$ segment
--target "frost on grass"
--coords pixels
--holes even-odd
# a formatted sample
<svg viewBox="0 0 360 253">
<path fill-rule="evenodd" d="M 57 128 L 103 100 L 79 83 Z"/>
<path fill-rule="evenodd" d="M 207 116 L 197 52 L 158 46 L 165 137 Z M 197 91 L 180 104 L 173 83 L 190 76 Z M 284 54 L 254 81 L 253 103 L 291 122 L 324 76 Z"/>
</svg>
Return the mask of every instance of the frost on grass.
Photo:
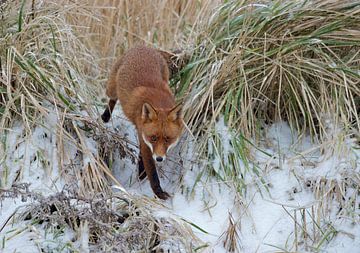
<svg viewBox="0 0 360 253">
<path fill-rule="evenodd" d="M 267 128 L 263 146 L 272 157 L 265 158 L 257 151 L 259 164 L 263 169 L 268 191 L 261 193 L 250 188 L 248 198 L 249 202 L 248 211 L 250 215 L 243 220 L 242 227 L 251 228 L 252 233 L 246 233 L 243 240 L 250 252 L 257 251 L 270 251 L 278 249 L 286 251 L 294 251 L 303 250 L 312 252 L 320 249 L 326 252 L 356 252 L 360 245 L 359 212 L 359 175 L 360 163 L 358 146 L 348 137 L 342 139 L 341 134 L 333 136 L 329 142 L 321 144 L 312 144 L 309 137 L 297 136 L 286 123 L 280 122 Z"/>
<path fill-rule="evenodd" d="M 27 132 L 23 125 L 16 124 L 6 137 L 6 156 L 1 171 L 1 221 L 2 249 L 6 251 L 36 252 L 40 250 L 62 252 L 77 250 L 94 252 L 106 249 L 111 252 L 124 252 L 146 249 L 163 250 L 173 252 L 190 252 L 195 249 L 201 252 L 233 252 L 298 251 L 353 252 L 360 246 L 358 185 L 359 181 L 359 151 L 354 140 L 340 133 L 330 135 L 329 142 L 324 144 L 312 143 L 308 136 L 298 136 L 283 122 L 265 127 L 263 136 L 260 141 L 260 149 L 251 148 L 252 162 L 242 160 L 242 156 L 233 156 L 236 151 L 232 141 L 235 133 L 228 129 L 223 119 L 217 121 L 212 148 L 213 159 L 209 161 L 199 159 L 194 140 L 185 134 L 181 142 L 169 155 L 169 159 L 159 170 L 161 184 L 173 197 L 167 202 L 156 200 L 147 180 L 139 181 L 137 177 L 137 143 L 135 129 L 124 117 L 118 107 L 107 125 L 97 125 L 86 115 L 80 120 L 68 120 L 60 130 L 57 124 L 48 125 L 49 119 L 42 120 L 42 124 Z M 235 161 L 240 169 L 234 174 L 229 173 Z M 104 163 L 110 168 L 114 178 L 107 174 Z M 110 182 L 117 182 L 120 187 L 110 188 Z M 209 173 L 208 167 L 214 167 L 214 174 Z M 220 159 L 226 153 L 227 160 Z"/>
<path fill-rule="evenodd" d="M 357 23 L 357 7 L 347 1 L 342 4 L 336 2 L 325 4 L 314 1 L 287 3 L 241 5 L 242 1 L 230 1 L 220 8 L 215 8 L 211 18 L 195 18 L 202 22 L 211 21 L 208 29 L 202 25 L 191 34 L 200 44 L 195 48 L 194 60 L 183 73 L 188 87 L 181 87 L 179 97 L 189 92 L 187 107 L 194 113 L 190 128 L 198 128 L 207 140 L 193 139 L 186 135 L 159 170 L 162 187 L 173 196 L 166 202 L 156 200 L 147 180 L 139 181 L 137 174 L 137 143 L 135 130 L 117 107 L 110 123 L 105 125 L 98 121 L 100 114 L 97 107 L 107 69 L 101 62 L 113 61 L 108 56 L 131 46 L 135 37 L 162 46 L 162 42 L 148 38 L 174 38 L 156 29 L 146 35 L 123 31 L 124 23 L 136 19 L 122 19 L 118 8 L 84 8 L 83 4 L 41 1 L 0 1 L 2 12 L 1 82 L 2 116 L 2 127 L 0 165 L 0 252 L 82 252 L 159 250 L 175 252 L 357 252 L 359 248 L 359 147 L 353 139 L 345 135 L 342 128 L 325 120 L 321 131 L 323 143 L 312 143 L 308 136 L 298 136 L 284 121 L 264 128 L 260 140 L 247 140 L 225 124 L 228 119 L 246 133 L 256 133 L 258 120 L 251 110 L 261 106 L 260 111 L 270 111 L 270 119 L 284 112 L 297 123 L 297 116 L 309 113 L 307 126 L 313 125 L 313 116 L 321 123 L 322 113 L 333 107 L 340 119 L 358 120 L 356 98 L 358 91 L 356 47 L 356 29 L 350 28 Z M 106 60 L 101 53 L 115 33 L 119 39 L 111 43 Z M 288 92 L 286 84 L 300 86 L 304 93 Z M 104 38 L 103 27 L 111 27 L 103 43 L 93 38 Z M 167 21 L 161 13 L 154 12 L 158 20 Z M 334 44 L 330 37 L 340 39 L 340 48 Z M 287 63 L 277 68 L 279 56 Z M 305 58 L 313 48 L 314 58 Z M 283 41 L 285 34 L 294 47 Z M 223 106 L 228 113 L 222 118 Z M 327 101 L 336 94 L 326 105 L 318 101 Z M 246 83 L 245 90 L 240 87 L 240 83 Z M 271 22 L 259 23 L 259 18 Z M 248 146 L 250 141 L 260 146 Z M 33 120 L 37 127 L 30 127 Z M 102 22 L 109 17 L 110 23 Z M 289 33 L 287 28 L 296 29 Z M 207 120 L 212 113 L 213 120 Z"/>
<path fill-rule="evenodd" d="M 279 250 L 292 252 L 301 251 L 316 252 L 320 250 L 327 252 L 355 252 L 360 245 L 359 212 L 359 184 L 360 152 L 355 140 L 343 135 L 341 129 L 329 127 L 328 141 L 323 143 L 312 142 L 310 136 L 300 136 L 290 128 L 285 121 L 264 127 L 264 131 L 258 147 L 251 147 L 251 161 L 243 160 L 241 154 L 234 155 L 238 148 L 233 141 L 237 134 L 227 128 L 222 117 L 215 125 L 216 132 L 207 141 L 207 153 L 211 159 L 184 171 L 181 195 L 175 193 L 172 206 L 175 213 L 196 225 L 192 228 L 202 240 L 208 244 L 207 251 L 214 252 L 274 252 Z M 178 208 L 185 203 L 189 203 L 186 209 Z M 204 170 L 207 166 L 211 170 Z"/>
<path fill-rule="evenodd" d="M 89 200 L 74 193 L 63 191 L 45 198 L 41 194 L 33 195 L 26 191 L 18 191 L 17 189 L 12 193 L 28 200 L 33 203 L 21 207 L 14 216 L 14 220 L 21 221 L 27 234 L 31 237 L 37 233 L 38 238 L 34 239 L 34 243 L 46 252 L 55 251 L 62 247 L 72 250 L 78 249 L 96 252 L 107 250 L 113 252 L 125 252 L 155 248 L 159 245 L 172 245 L 172 247 L 185 250 L 182 242 L 175 237 L 181 237 L 181 233 L 170 220 L 162 219 L 156 220 L 152 218 L 149 212 L 137 206 L 136 202 L 131 202 L 127 198 L 120 194 L 116 194 L 109 196 L 100 193 Z M 5 233 L 10 236 L 4 240 L 14 236 L 19 231 L 10 229 Z M 10 241 L 9 245 L 5 244 L 6 249 L 10 250 L 12 246 L 16 248 L 20 245 L 13 245 Z M 32 239 L 26 243 L 31 244 Z"/>
<path fill-rule="evenodd" d="M 154 213 L 157 203 L 146 199 L 140 192 L 130 195 L 119 184 L 117 188 L 122 190 L 111 190 L 109 182 L 117 184 L 116 179 L 111 177 L 111 172 L 105 169 L 105 163 L 111 163 L 114 155 L 118 161 L 126 162 L 125 167 L 134 168 L 136 144 L 124 139 L 126 135 L 114 133 L 120 129 L 111 128 L 107 129 L 86 116 L 66 119 L 60 126 L 59 121 L 51 121 L 46 117 L 38 122 L 38 126 L 27 130 L 23 125 L 15 123 L 12 131 L 7 132 L 5 149 L 7 152 L 1 167 L 0 216 L 1 249 L 6 252 L 20 251 L 25 252 L 71 252 L 79 250 L 83 252 L 98 252 L 102 251 L 117 252 L 125 252 L 142 250 L 171 249 L 177 252 L 188 252 L 200 242 L 191 233 L 186 224 L 178 225 L 183 221 L 169 217 L 156 217 Z M 57 118 L 53 110 L 48 117 Z"/>
</svg>

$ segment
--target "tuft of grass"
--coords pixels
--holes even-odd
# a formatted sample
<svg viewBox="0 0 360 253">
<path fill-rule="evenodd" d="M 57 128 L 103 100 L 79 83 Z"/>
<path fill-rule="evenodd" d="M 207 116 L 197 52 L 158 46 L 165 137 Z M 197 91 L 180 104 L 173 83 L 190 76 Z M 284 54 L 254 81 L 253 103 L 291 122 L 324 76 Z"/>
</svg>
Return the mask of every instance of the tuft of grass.
<svg viewBox="0 0 360 253">
<path fill-rule="evenodd" d="M 340 4 L 336 1 L 311 1 L 303 1 L 289 2 L 280 0 L 261 4 L 238 1 L 228 2 L 219 8 L 213 15 L 208 26 L 197 36 L 197 46 L 194 50 L 191 63 L 183 70 L 182 89 L 180 96 L 186 96 L 193 113 L 188 117 L 190 125 L 198 135 L 207 129 L 199 126 L 207 121 L 213 123 L 222 113 L 230 127 L 242 132 L 248 137 L 256 134 L 258 121 L 272 122 L 281 119 L 287 120 L 293 128 L 303 132 L 309 131 L 315 138 L 322 139 L 324 134 L 323 117 L 331 115 L 335 122 L 343 123 L 345 128 L 359 127 L 360 123 L 358 115 L 359 77 L 360 48 L 358 4 L 346 0 Z"/>
<path fill-rule="evenodd" d="M 206 21 L 201 18 L 209 16 L 213 8 L 219 4 L 220 0 L 202 1 L 159 0 L 129 1 L 131 0 L 117 1 L 106 0 L 104 1 L 91 1 L 76 1 L 74 8 L 69 8 L 66 14 L 67 21 L 73 25 L 79 38 L 98 55 L 100 66 L 104 66 L 106 70 L 110 69 L 116 58 L 129 48 L 139 43 L 165 49 L 181 49 L 189 47 L 188 38 L 194 36 L 194 24 Z M 62 0 L 62 4 L 69 4 L 68 0 Z"/>
<path fill-rule="evenodd" d="M 54 201 L 63 210 L 53 213 L 48 212 L 51 206 L 43 203 L 29 207 L 43 219 L 44 224 L 49 216 L 66 227 L 80 233 L 76 222 L 84 212 L 69 204 L 73 201 L 89 200 L 110 194 L 112 184 L 118 185 L 122 195 L 117 197 L 136 203 L 138 209 L 123 228 L 111 225 L 105 230 L 101 227 L 95 228 L 89 223 L 90 229 L 93 233 L 89 240 L 96 251 L 106 248 L 122 249 L 122 243 L 127 243 L 130 251 L 139 245 L 139 239 L 148 250 L 161 250 L 169 245 L 190 252 L 199 245 L 199 240 L 185 223 L 167 218 L 156 219 L 148 208 L 143 209 L 147 212 L 143 220 L 138 211 L 149 204 L 156 207 L 157 201 L 138 200 L 126 192 L 116 180 L 109 169 L 111 158 L 114 154 L 129 157 L 135 162 L 137 144 L 130 141 L 105 127 L 99 117 L 105 103 L 101 101 L 110 64 L 127 48 L 137 43 L 144 43 L 159 47 L 177 48 L 177 44 L 170 46 L 176 34 L 181 42 L 191 27 L 191 22 L 198 18 L 196 11 L 207 12 L 207 7 L 215 2 L 182 1 L 178 0 L 168 1 L 163 0 L 142 2 L 124 1 L 94 1 L 90 4 L 86 1 L 19 1 L 1 3 L 0 43 L 0 136 L 7 136 L 16 124 L 24 127 L 17 137 L 21 141 L 26 142 L 31 139 L 34 129 L 50 127 L 49 133 L 53 134 L 57 153 L 55 159 L 39 152 L 35 154 L 39 162 L 46 161 L 45 170 L 60 170 L 56 172 L 71 189 L 71 194 L 65 194 L 67 199 L 71 195 L 73 199 L 63 203 L 59 198 L 48 199 L 44 202 Z M 2 185 L 11 186 L 19 183 L 28 168 L 21 166 L 12 169 L 12 177 L 8 178 L 8 168 L 4 166 L 0 169 Z M 44 243 L 56 244 L 62 229 L 56 230 L 47 230 L 52 236 L 42 238 Z M 119 210 L 107 210 L 114 213 L 123 208 L 118 202 L 105 203 L 100 204 L 104 207 L 108 205 Z M 57 246 L 53 250 L 72 249 L 78 246 L 71 243 Z M 61 215 L 70 210 L 75 215 L 66 222 Z M 0 153 L 7 152 L 6 140 L 1 139 Z M 97 245 L 94 237 L 103 235 L 108 238 Z M 76 152 L 69 162 L 69 147 L 74 148 Z M 96 143 L 96 150 L 86 141 L 90 139 Z M 23 231 L 28 231 L 28 227 L 18 231 L 12 235 L 17 236 Z M 0 164 L 12 159 L 1 157 Z M 117 236 L 125 236 L 120 241 L 112 240 Z M 2 242 L 4 248 L 8 236 Z M 81 204 L 90 205 L 86 201 Z M 36 227 L 40 224 L 30 224 Z"/>
<path fill-rule="evenodd" d="M 260 190 L 267 189 L 266 183 L 263 178 L 262 172 L 258 166 L 250 162 L 251 154 L 249 147 L 248 147 L 251 142 L 241 134 L 237 133 L 224 124 L 224 119 L 221 117 L 215 125 L 215 129 L 207 137 L 208 139 L 206 144 L 204 141 L 204 146 L 199 145 L 202 151 L 209 158 L 208 168 L 209 172 L 219 180 L 232 187 L 242 196 L 246 196 L 248 185 L 253 184 L 259 188 Z"/>
<path fill-rule="evenodd" d="M 322 246 L 324 246 L 325 242 L 328 243 L 336 236 L 338 232 L 332 224 L 332 222 L 328 220 L 330 218 L 325 214 L 326 212 L 321 205 L 314 204 L 309 206 L 297 208 L 293 210 L 293 214 L 283 206 L 282 207 L 291 218 L 294 222 L 294 231 L 289 237 L 285 246 L 284 252 L 298 252 L 300 248 L 300 250 L 304 250 L 314 252 L 319 252 Z M 278 246 L 272 245 L 268 245 L 276 248 L 280 248 Z"/>
<path fill-rule="evenodd" d="M 240 238 L 238 228 L 239 224 L 236 223 L 238 222 L 235 222 L 233 217 L 230 212 L 229 215 L 229 223 L 227 231 L 225 231 L 225 238 L 223 242 L 224 246 L 225 249 L 229 252 L 241 252 Z"/>
<path fill-rule="evenodd" d="M 191 252 L 192 247 L 197 247 L 198 242 L 190 230 L 183 226 L 176 219 L 161 219 L 153 216 L 150 203 L 143 199 L 130 199 L 128 195 L 120 192 L 112 194 L 103 193 L 95 195 L 90 198 L 80 197 L 70 189 L 65 189 L 57 194 L 47 197 L 29 192 L 26 186 L 18 186 L 2 192 L 1 200 L 11 197 L 31 198 L 32 203 L 22 206 L 7 222 L 13 222 L 22 221 L 23 226 L 4 232 L 3 245 L 14 238 L 29 230 L 42 231 L 37 233 L 38 237 L 37 245 L 49 251 L 55 251 L 67 248 L 72 251 L 81 250 L 84 245 L 80 238 L 85 235 L 88 250 L 95 251 L 127 252 L 135 250 L 161 250 L 171 245 L 180 251 Z"/>
<path fill-rule="evenodd" d="M 287 120 L 293 128 L 304 133 L 310 132 L 314 139 L 331 139 L 324 120 L 329 120 L 347 131 L 359 132 L 360 87 L 359 82 L 359 4 L 349 1 L 261 1 L 225 1 L 218 7 L 219 1 L 148 0 L 144 1 L 48 1 L 7 1 L 0 6 L 0 136 L 6 136 L 15 123 L 20 121 L 24 126 L 23 140 L 30 137 L 35 125 L 41 125 L 50 113 L 58 117 L 54 128 L 59 152 L 58 157 L 59 173 L 69 185 L 73 185 L 79 201 L 89 202 L 101 192 L 106 197 L 111 193 L 109 181 L 117 183 L 110 170 L 113 154 L 109 150 L 119 150 L 121 155 L 131 157 L 134 162 L 136 145 L 106 129 L 99 119 L 100 111 L 104 104 L 101 100 L 110 65 L 123 51 L 137 43 L 143 43 L 165 49 L 185 49 L 192 52 L 190 61 L 172 81 L 178 97 L 186 101 L 187 120 L 195 138 L 195 142 L 208 164 L 207 168 L 199 172 L 196 182 L 203 176 L 213 176 L 233 188 L 243 197 L 249 184 L 254 184 L 261 189 L 267 188 L 261 170 L 251 162 L 251 148 L 256 148 L 258 137 L 265 124 L 281 119 Z M 326 223 L 322 214 L 331 198 L 337 200 L 342 208 L 340 214 L 356 217 L 355 207 L 359 182 L 358 176 L 342 182 L 327 180 L 312 183 L 320 205 L 309 214 L 305 207 L 295 211 L 295 247 L 304 242 L 315 250 L 320 250 L 338 231 Z M 162 242 L 166 243 L 168 238 L 174 238 L 186 245 L 189 252 L 206 250 L 207 244 L 188 245 L 189 240 L 199 242 L 183 222 L 170 223 L 155 219 L 147 209 L 158 204 L 155 200 L 133 198 L 122 190 L 121 195 L 141 209 L 140 216 L 134 212 L 129 226 L 135 231 L 146 232 L 142 239 L 147 249 L 159 249 Z M 229 217 L 229 224 L 224 243 L 230 252 L 238 250 L 238 222 Z M 66 142 L 77 148 L 76 164 L 66 163 Z M 123 230 L 111 225 L 105 229 L 109 235 L 132 236 L 130 227 Z M 1 184 L 11 185 L 19 180 L 22 172 L 10 183 L 9 168 L 3 167 Z M 86 142 L 90 137 L 99 145 L 95 155 Z M 73 206 L 64 206 L 75 212 L 75 220 L 82 213 Z M 354 194 L 344 200 L 346 188 L 354 190 Z M 139 221 L 149 225 L 149 229 L 141 231 Z M 199 230 L 204 230 L 189 220 L 190 225 Z M 2 140 L 0 153 L 6 151 Z M 95 236 L 102 235 L 102 230 L 98 229 Z M 45 210 L 36 205 L 38 213 Z M 293 249 L 292 245 L 279 250 Z M 7 241 L 2 237 L 3 248 Z M 117 201 L 113 206 L 121 208 Z M 17 229 L 14 234 L 22 232 Z"/>
<path fill-rule="evenodd" d="M 313 139 L 322 141 L 330 137 L 324 122 L 329 120 L 346 131 L 359 130 L 360 122 L 359 115 L 360 77 L 359 73 L 360 59 L 360 19 L 358 14 L 359 4 L 351 1 L 288 1 L 279 0 L 260 3 L 253 1 L 227 1 L 214 11 L 208 24 L 199 24 L 190 63 L 181 71 L 178 96 L 186 101 L 186 108 L 191 108 L 186 115 L 189 126 L 202 149 L 205 157 L 211 158 L 207 143 L 218 143 L 216 124 L 222 116 L 225 124 L 232 132 L 232 141 L 230 145 L 235 153 L 246 160 L 249 146 L 242 141 L 239 146 L 236 140 L 255 138 L 254 143 L 264 125 L 280 120 L 288 121 L 291 128 L 304 134 L 310 133 Z M 235 173 L 249 167 L 230 163 L 229 168 Z M 223 156 L 222 146 L 216 147 L 223 165 L 227 163 L 228 157 Z M 224 172 L 228 171 L 225 165 L 221 167 Z M 255 167 L 250 169 L 256 175 Z"/>
</svg>

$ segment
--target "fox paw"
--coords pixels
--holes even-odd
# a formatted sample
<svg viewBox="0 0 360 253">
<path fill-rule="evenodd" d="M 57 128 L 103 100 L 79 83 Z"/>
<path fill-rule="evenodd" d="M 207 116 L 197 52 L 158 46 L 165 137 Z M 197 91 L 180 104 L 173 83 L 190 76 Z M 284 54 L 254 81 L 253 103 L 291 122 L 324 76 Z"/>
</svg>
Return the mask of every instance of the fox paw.
<svg viewBox="0 0 360 253">
<path fill-rule="evenodd" d="M 111 116 L 109 111 L 107 109 L 101 116 L 101 118 L 105 124 L 106 123 L 109 122 Z"/>
<path fill-rule="evenodd" d="M 165 200 L 171 197 L 167 192 L 163 191 L 155 193 L 157 197 L 163 200 Z"/>
</svg>

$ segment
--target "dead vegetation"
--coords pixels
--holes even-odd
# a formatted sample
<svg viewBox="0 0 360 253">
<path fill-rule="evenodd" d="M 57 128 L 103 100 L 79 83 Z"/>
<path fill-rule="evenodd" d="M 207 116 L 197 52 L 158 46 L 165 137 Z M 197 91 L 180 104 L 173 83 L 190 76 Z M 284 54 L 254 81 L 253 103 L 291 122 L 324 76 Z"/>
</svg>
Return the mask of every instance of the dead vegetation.
<svg viewBox="0 0 360 253">
<path fill-rule="evenodd" d="M 125 192 L 110 170 L 109 165 L 114 155 L 127 158 L 137 163 L 137 145 L 115 131 L 105 128 L 99 117 L 102 104 L 99 94 L 103 94 L 103 85 L 107 77 L 107 67 L 123 49 L 145 39 L 139 39 L 138 31 L 148 35 L 148 30 L 131 31 L 118 29 L 119 33 L 113 33 L 115 27 L 123 29 L 125 21 L 130 29 L 135 29 L 133 22 L 139 22 L 128 14 L 140 16 L 143 6 L 127 8 L 131 2 L 125 1 L 119 6 L 107 7 L 107 3 L 94 2 L 92 6 L 85 2 L 64 2 L 18 1 L 2 5 L 2 16 L 0 46 L 0 112 L 1 116 L 0 129 L 2 139 L 0 149 L 0 153 L 16 152 L 35 138 L 34 133 L 37 127 L 49 128 L 45 137 L 41 137 L 47 145 L 55 145 L 58 152 L 55 162 L 52 155 L 47 153 L 46 147 L 35 147 L 29 163 L 24 161 L 14 167 L 9 167 L 9 161 L 17 159 L 7 155 L 1 158 L 1 198 L 4 203 L 11 199 L 22 199 L 27 202 L 20 210 L 16 210 L 2 227 L 14 223 L 25 224 L 24 231 L 20 228 L 7 233 L 6 239 L 11 239 L 24 232 L 44 231 L 52 235 L 53 244 L 48 245 L 46 236 L 38 243 L 39 251 L 70 251 L 82 249 L 93 252 L 126 252 L 140 250 L 160 252 L 170 248 L 189 253 L 199 242 L 188 227 L 171 218 L 158 218 L 154 216 L 152 207 L 156 210 L 157 201 L 149 201 L 144 198 L 136 198 Z M 54 169 L 58 169 L 58 180 L 64 180 L 66 187 L 55 194 L 48 196 L 36 194 L 25 185 L 18 186 L 25 178 L 32 165 L 39 162 L 44 165 L 44 177 L 49 176 Z M 178 2 L 176 5 L 180 13 L 166 12 L 172 3 L 163 1 L 163 9 L 158 10 L 167 16 L 158 17 L 158 12 L 150 16 L 142 16 L 149 26 L 153 26 L 151 19 L 161 18 L 167 23 L 171 18 L 174 25 L 177 15 L 184 15 L 181 9 L 192 7 Z M 20 122 L 24 127 L 15 142 L 9 146 L 6 139 L 12 134 L 10 129 Z M 175 27 L 169 27 L 168 31 L 151 30 L 154 37 L 170 40 L 168 32 L 176 33 Z M 70 240 L 56 241 L 57 237 L 63 237 L 70 233 L 74 237 Z M 110 186 L 114 184 L 123 190 L 115 194 Z M 127 12 L 127 19 L 123 19 L 118 7 Z M 97 150 L 92 150 L 87 141 L 95 142 Z M 147 6 L 157 10 L 157 5 L 149 1 Z M 68 150 L 76 150 L 74 157 Z M 157 22 L 157 28 L 164 24 Z M 16 177 L 8 176 L 15 173 Z"/>
<path fill-rule="evenodd" d="M 71 240 L 74 244 L 68 247 L 75 250 L 75 242 L 80 238 L 85 236 L 88 241 L 79 243 L 86 243 L 86 245 L 80 245 L 91 252 L 124 252 L 144 250 L 154 252 L 159 252 L 170 245 L 173 249 L 189 252 L 192 244 L 184 236 L 184 231 L 180 230 L 181 226 L 177 225 L 175 220 L 154 218 L 148 210 L 146 210 L 139 200 L 133 200 L 120 192 L 108 195 L 104 192 L 100 192 L 90 198 L 80 196 L 76 191 L 68 189 L 64 189 L 57 194 L 45 197 L 40 194 L 30 193 L 27 185 L 23 184 L 17 185 L 8 190 L 1 190 L 1 196 L 2 200 L 9 198 L 21 198 L 24 202 L 29 200 L 33 203 L 24 206 L 4 224 L 2 224 L 1 231 L 7 223 L 26 221 L 24 222 L 31 222 L 31 227 L 37 226 L 51 233 L 58 233 L 57 236 L 64 236 L 65 230 L 69 229 L 74 232 Z M 40 251 L 48 251 L 45 244 L 40 245 Z M 187 238 L 192 238 L 191 234 L 187 234 Z"/>
<path fill-rule="evenodd" d="M 137 144 L 105 127 L 99 117 L 105 105 L 101 99 L 110 66 L 118 55 L 135 44 L 143 43 L 169 51 L 181 49 L 187 61 L 177 64 L 185 68 L 173 78 L 172 83 L 178 97 L 186 103 L 189 127 L 196 139 L 197 147 L 207 164 L 198 175 L 210 175 L 234 188 L 240 199 L 245 198 L 249 183 L 244 180 L 250 174 L 253 184 L 266 193 L 265 171 L 251 161 L 251 149 L 259 149 L 257 143 L 266 124 L 283 119 L 303 135 L 310 133 L 314 139 L 325 143 L 320 149 L 331 146 L 331 155 L 351 152 L 337 147 L 342 147 L 350 133 L 359 139 L 359 115 L 360 101 L 359 78 L 360 50 L 359 4 L 351 1 L 260 1 L 183 1 L 179 0 L 133 1 L 34 1 L 2 1 L 0 21 L 0 154 L 0 174 L 1 200 L 20 198 L 32 202 L 12 215 L 0 230 L 11 221 L 23 221 L 30 225 L 25 229 L 44 228 L 54 234 L 64 234 L 64 228 L 73 231 L 73 244 L 67 245 L 69 251 L 84 247 L 94 251 L 126 252 L 132 250 L 162 251 L 171 248 L 180 251 L 206 250 L 187 225 L 174 219 L 157 218 L 152 212 L 160 204 L 155 200 L 134 197 L 124 191 L 114 193 L 111 184 L 121 187 L 109 169 L 115 155 L 128 158 L 137 163 Z M 356 221 L 360 177 L 354 171 L 338 180 L 301 178 L 319 202 L 313 206 L 287 210 L 294 223 L 293 250 L 318 251 L 338 233 L 330 223 L 329 208 L 333 202 L 339 205 L 337 212 L 339 216 L 350 217 Z M 35 127 L 49 123 L 59 152 L 56 162 L 41 153 L 47 153 L 40 148 L 34 159 L 43 159 L 47 169 L 58 168 L 60 177 L 68 184 L 67 189 L 59 189 L 59 193 L 47 197 L 32 192 L 26 184 L 21 184 L 26 166 L 7 167 L 8 153 L 17 151 L 6 145 L 7 139 L 20 121 L 22 125 L 21 138 L 14 144 L 19 146 L 31 137 Z M 231 252 L 241 252 L 240 221 L 229 215 L 229 226 L 222 238 L 225 248 Z M 332 142 L 334 132 L 327 128 L 326 120 L 332 122 L 345 133 Z M 232 130 L 224 135 L 214 125 L 221 120 Z M 93 152 L 87 142 L 91 138 L 96 144 L 98 152 Z M 69 157 L 69 148 L 77 149 L 76 157 Z M 218 158 L 221 162 L 216 169 L 212 162 Z M 40 250 L 51 251 L 45 243 Z M 12 178 L 8 175 L 16 169 L 16 176 Z M 49 115 L 56 115 L 56 119 L 49 119 Z M 17 230 L 10 237 L 16 236 Z"/>
</svg>

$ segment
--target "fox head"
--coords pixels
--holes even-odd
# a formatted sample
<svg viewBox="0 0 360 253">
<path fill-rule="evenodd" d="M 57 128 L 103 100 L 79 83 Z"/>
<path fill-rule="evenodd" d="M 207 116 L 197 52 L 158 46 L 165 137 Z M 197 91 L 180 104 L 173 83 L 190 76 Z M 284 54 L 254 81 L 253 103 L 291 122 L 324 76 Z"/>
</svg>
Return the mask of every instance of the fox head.
<svg viewBox="0 0 360 253">
<path fill-rule="evenodd" d="M 142 109 L 142 114 L 141 118 L 142 122 L 141 137 L 146 144 L 151 150 L 153 159 L 158 162 L 162 162 L 166 159 L 166 155 L 169 150 L 176 145 L 179 139 L 182 132 L 183 124 L 182 108 L 180 104 L 176 106 L 169 110 L 163 109 L 157 109 L 148 103 L 144 103 Z"/>
</svg>

